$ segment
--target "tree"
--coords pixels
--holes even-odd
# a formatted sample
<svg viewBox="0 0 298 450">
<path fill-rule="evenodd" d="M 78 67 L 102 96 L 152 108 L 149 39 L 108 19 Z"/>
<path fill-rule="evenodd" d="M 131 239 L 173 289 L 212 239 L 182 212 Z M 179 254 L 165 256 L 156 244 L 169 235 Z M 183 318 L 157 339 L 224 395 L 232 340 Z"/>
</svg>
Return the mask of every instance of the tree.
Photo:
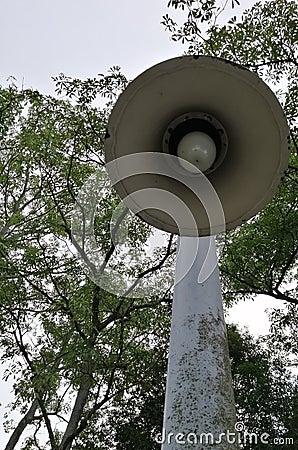
<svg viewBox="0 0 298 450">
<path fill-rule="evenodd" d="M 88 239 L 87 231 L 78 241 L 71 229 L 71 218 L 75 203 L 83 213 L 85 208 L 75 200 L 91 174 L 103 172 L 102 147 L 110 102 L 126 84 L 126 79 L 115 67 L 109 75 L 82 82 L 61 76 L 56 79 L 58 89 L 67 99 L 58 99 L 30 90 L 19 91 L 14 84 L 0 90 L 1 138 L 0 154 L 1 158 L 1 225 L 0 238 L 1 290 L 0 319 L 2 360 L 8 364 L 5 377 L 13 376 L 15 399 L 11 406 L 24 415 L 18 424 L 5 423 L 12 432 L 5 449 L 14 449 L 25 428 L 30 424 L 32 433 L 23 445 L 23 449 L 50 448 L 54 450 L 68 450 L 72 448 L 110 448 L 109 438 L 104 435 L 104 424 L 113 412 L 113 403 L 123 395 L 132 395 L 143 375 L 157 358 L 153 350 L 165 347 L 167 317 L 162 298 L 139 299 L 111 294 L 92 280 L 74 253 L 74 249 L 91 264 L 84 247 Z M 98 251 L 105 255 L 97 272 L 102 273 L 109 265 L 117 265 L 117 243 L 113 242 L 109 230 L 109 220 L 119 201 L 113 189 L 107 189 L 94 219 L 94 234 Z M 171 237 L 165 248 L 131 267 L 139 282 L 161 268 L 173 251 L 174 244 Z M 152 230 L 140 221 L 128 219 L 128 243 L 136 249 L 146 242 Z M 90 105 L 97 94 L 109 96 L 107 104 L 103 110 Z M 40 433 L 45 427 L 48 436 L 45 443 L 40 437 Z M 119 271 L 123 265 L 118 257 Z"/>
<path fill-rule="evenodd" d="M 273 439 L 280 439 L 280 442 L 289 438 L 296 442 L 297 432 L 295 421 L 297 416 L 297 398 L 298 390 L 297 379 L 285 365 L 285 354 L 276 348 L 270 348 L 270 339 L 265 338 L 254 339 L 247 331 L 240 333 L 235 326 L 230 326 L 228 331 L 234 389 L 237 412 L 237 420 L 243 423 L 245 431 L 258 436 L 258 441 L 245 441 L 243 435 L 243 448 L 249 450 L 254 448 L 268 450 L 276 448 Z M 259 442 L 263 433 L 269 433 L 268 443 Z M 292 443 L 288 446 L 284 444 L 284 448 L 292 448 Z"/>
</svg>

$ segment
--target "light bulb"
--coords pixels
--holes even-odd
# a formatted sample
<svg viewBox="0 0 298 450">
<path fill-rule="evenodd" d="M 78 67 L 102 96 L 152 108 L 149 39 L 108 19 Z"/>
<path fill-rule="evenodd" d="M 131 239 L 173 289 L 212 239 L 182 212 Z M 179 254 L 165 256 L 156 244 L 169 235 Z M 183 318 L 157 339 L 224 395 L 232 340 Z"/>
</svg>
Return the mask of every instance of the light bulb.
<svg viewBox="0 0 298 450">
<path fill-rule="evenodd" d="M 198 131 L 194 131 L 185 135 L 181 140 L 178 145 L 177 150 L 177 155 L 180 159 L 179 161 L 183 168 L 191 172 L 196 173 L 195 169 L 192 169 L 188 164 L 183 161 L 184 160 L 192 164 L 197 167 L 200 171 L 205 172 L 211 167 L 214 162 L 216 158 L 216 146 L 213 140 L 210 136 L 205 133 Z"/>
</svg>

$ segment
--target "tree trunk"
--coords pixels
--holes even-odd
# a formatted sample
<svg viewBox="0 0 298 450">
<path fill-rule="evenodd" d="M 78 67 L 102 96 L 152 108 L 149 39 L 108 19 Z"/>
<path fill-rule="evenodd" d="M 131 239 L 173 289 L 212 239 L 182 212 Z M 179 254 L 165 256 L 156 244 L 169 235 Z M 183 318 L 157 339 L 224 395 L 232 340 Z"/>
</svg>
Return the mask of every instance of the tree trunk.
<svg viewBox="0 0 298 450">
<path fill-rule="evenodd" d="M 83 410 L 86 403 L 92 382 L 92 378 L 88 372 L 82 376 L 82 380 L 76 399 L 69 422 L 65 432 L 61 443 L 58 450 L 70 450 L 71 448 L 72 442 L 75 436 L 75 433 L 77 429 L 82 416 Z"/>
<path fill-rule="evenodd" d="M 38 401 L 39 400 L 35 399 L 32 404 L 29 410 L 28 411 L 20 421 L 15 429 L 8 442 L 4 450 L 13 450 L 17 444 L 23 432 L 27 425 L 31 423 L 33 420 L 35 412 L 38 407 Z"/>
</svg>

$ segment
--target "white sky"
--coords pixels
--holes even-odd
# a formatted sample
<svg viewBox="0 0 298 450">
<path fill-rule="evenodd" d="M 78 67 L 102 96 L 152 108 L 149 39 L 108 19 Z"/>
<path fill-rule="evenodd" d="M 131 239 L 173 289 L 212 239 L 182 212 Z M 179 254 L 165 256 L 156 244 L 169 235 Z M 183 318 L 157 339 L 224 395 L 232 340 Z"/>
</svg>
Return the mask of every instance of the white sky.
<svg viewBox="0 0 298 450">
<path fill-rule="evenodd" d="M 0 14 L 1 18 L 0 35 L 0 84 L 4 85 L 7 78 L 11 76 L 17 77 L 17 84 L 37 89 L 44 93 L 53 93 L 54 86 L 51 77 L 63 72 L 67 75 L 82 78 L 93 77 L 100 73 L 105 73 L 112 65 L 119 65 L 126 76 L 131 79 L 154 64 L 182 53 L 184 49 L 180 44 L 172 42 L 160 23 L 163 13 L 173 13 L 166 8 L 168 0 L 17 0 L 0 0 Z M 268 321 L 264 310 L 272 305 L 280 307 L 281 303 L 270 298 L 260 297 L 254 301 L 238 304 L 232 309 L 229 320 L 247 327 L 253 334 L 263 334 L 268 332 Z M 8 402 L 11 386 L 1 381 L 0 414 L 1 423 L 4 411 L 3 406 Z M 0 447 L 4 446 L 8 438 L 0 425 Z M 244 0 L 245 8 L 249 7 L 254 1 Z M 232 14 L 242 10 L 238 8 Z"/>
<path fill-rule="evenodd" d="M 1 82 L 11 75 L 16 76 L 20 82 L 24 79 L 25 86 L 37 88 L 42 91 L 49 91 L 52 87 L 51 77 L 63 72 L 68 75 L 83 78 L 106 72 L 112 65 L 120 65 L 127 78 L 133 78 L 151 65 L 181 53 L 181 47 L 170 40 L 160 23 L 163 14 L 167 12 L 167 1 L 147 0 L 61 0 L 1 0 L 0 5 L 1 20 L 0 37 L 2 43 L 0 52 L 1 72 L 0 78 Z"/>
</svg>

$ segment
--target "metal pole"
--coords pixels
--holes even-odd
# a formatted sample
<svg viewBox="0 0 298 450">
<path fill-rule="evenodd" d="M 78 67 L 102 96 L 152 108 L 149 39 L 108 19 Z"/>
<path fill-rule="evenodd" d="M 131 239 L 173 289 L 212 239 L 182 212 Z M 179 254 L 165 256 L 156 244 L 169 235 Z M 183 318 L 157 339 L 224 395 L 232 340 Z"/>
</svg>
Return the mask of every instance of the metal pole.
<svg viewBox="0 0 298 450">
<path fill-rule="evenodd" d="M 238 450 L 238 437 L 235 431 L 236 418 L 229 357 L 225 322 L 224 317 L 214 237 L 195 238 L 191 237 L 180 237 L 176 263 L 176 282 L 174 294 L 170 343 L 168 361 L 168 369 L 163 432 L 161 438 L 162 450 L 190 449 L 219 450 Z M 211 272 L 205 281 L 198 283 L 198 276 L 203 267 Z"/>
</svg>

